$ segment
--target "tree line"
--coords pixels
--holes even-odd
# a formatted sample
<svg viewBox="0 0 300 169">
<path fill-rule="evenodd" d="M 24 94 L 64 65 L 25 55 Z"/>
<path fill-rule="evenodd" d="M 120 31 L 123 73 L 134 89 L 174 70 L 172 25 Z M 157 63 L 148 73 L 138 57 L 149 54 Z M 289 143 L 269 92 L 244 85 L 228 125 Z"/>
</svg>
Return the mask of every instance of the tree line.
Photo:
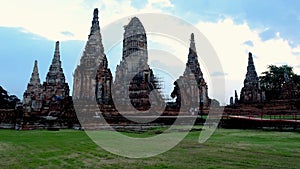
<svg viewBox="0 0 300 169">
<path fill-rule="evenodd" d="M 0 109 L 14 109 L 16 105 L 20 100 L 17 96 L 13 95 L 9 95 L 9 94 L 1 85 L 0 87 Z"/>
<path fill-rule="evenodd" d="M 280 99 L 280 97 L 284 89 L 285 85 L 285 83 L 289 83 L 288 87 L 290 87 L 290 89 L 295 91 L 295 95 L 299 98 L 300 96 L 300 92 L 299 94 L 300 88 L 300 76 L 295 73 L 294 74 L 293 67 L 286 65 L 279 66 L 273 65 L 269 65 L 267 71 L 261 73 L 263 74 L 259 77 L 259 79 L 261 88 L 265 91 L 266 97 L 269 100 L 273 100 Z"/>
</svg>

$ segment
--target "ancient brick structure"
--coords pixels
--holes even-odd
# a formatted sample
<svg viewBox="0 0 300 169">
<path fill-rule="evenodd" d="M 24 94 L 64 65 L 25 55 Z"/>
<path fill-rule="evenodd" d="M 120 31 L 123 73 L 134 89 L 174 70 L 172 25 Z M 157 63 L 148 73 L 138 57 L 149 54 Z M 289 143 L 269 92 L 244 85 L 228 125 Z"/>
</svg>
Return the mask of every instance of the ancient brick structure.
<svg viewBox="0 0 300 169">
<path fill-rule="evenodd" d="M 56 42 L 54 55 L 46 77 L 46 81 L 41 85 L 39 76 L 38 69 L 37 61 L 35 61 L 33 71 L 29 82 L 23 96 L 23 109 L 24 115 L 18 115 L 18 125 L 24 127 L 29 124 L 38 123 L 41 128 L 49 126 L 51 120 L 51 125 L 67 126 L 70 127 L 74 124 L 78 124 L 77 118 L 75 114 L 71 95 L 69 97 L 69 86 L 65 78 L 60 59 L 59 42 Z"/>
<path fill-rule="evenodd" d="M 174 83 L 175 86 L 173 91 L 171 94 L 172 98 L 177 97 L 176 100 L 177 104 L 183 106 L 182 104 L 186 105 L 190 105 L 195 103 L 196 101 L 197 105 L 197 108 L 206 108 L 209 106 L 210 102 L 208 95 L 207 85 L 204 78 L 203 79 L 203 74 L 201 70 L 200 65 L 198 61 L 198 57 L 195 44 L 194 36 L 193 32 L 191 35 L 189 51 L 188 58 L 186 65 L 186 68 L 183 74 L 183 76 L 180 76 Z"/>
<path fill-rule="evenodd" d="M 113 87 L 114 97 L 114 102 L 117 107 L 122 107 L 123 110 L 128 108 L 133 107 L 138 110 L 148 110 L 152 104 L 158 104 L 163 103 L 162 97 L 161 97 L 159 92 L 154 92 L 153 96 L 155 96 L 151 104 L 149 98 L 149 93 L 154 90 L 160 88 L 151 68 L 149 67 L 148 63 L 147 40 L 145 29 L 140 21 L 137 17 L 133 17 L 129 23 L 129 24 L 124 27 L 123 51 L 123 55 L 119 65 L 117 65 L 115 79 Z"/>
<path fill-rule="evenodd" d="M 234 104 L 238 104 L 239 101 L 237 91 L 235 89 L 235 95 Z"/>
<path fill-rule="evenodd" d="M 84 51 L 80 60 L 80 63 L 75 70 L 74 75 L 73 84 L 73 100 L 81 100 L 96 101 L 95 92 L 97 85 L 97 90 L 98 94 L 97 96 L 99 101 L 104 101 L 102 100 L 108 101 L 110 97 L 109 95 L 110 87 L 106 81 L 109 80 L 111 81 L 112 77 L 109 69 L 107 69 L 107 61 L 106 57 L 104 53 L 104 48 L 102 42 L 102 37 L 100 31 L 98 12 L 98 9 L 94 9 L 92 24 L 90 31 L 85 47 Z M 106 72 L 105 76 L 101 75 L 102 80 L 100 80 L 99 74 L 96 80 L 97 71 L 103 74 L 104 68 Z M 103 89 L 107 89 L 101 93 L 100 93 Z"/>
<path fill-rule="evenodd" d="M 265 99 L 265 95 L 260 86 L 259 79 L 256 72 L 253 60 L 252 53 L 249 52 L 248 64 L 247 69 L 246 77 L 244 81 L 244 86 L 241 91 L 239 103 L 259 103 L 264 101 Z"/>
<path fill-rule="evenodd" d="M 253 61 L 252 55 L 253 54 L 249 53 L 248 64 L 247 70 L 246 77 L 244 81 L 244 86 L 241 91 L 240 98 L 238 101 L 237 93 L 235 90 L 235 99 L 234 104 L 231 104 L 225 107 L 224 112 L 225 115 L 238 115 L 260 117 L 266 116 L 270 117 L 276 115 L 290 116 L 299 112 L 299 106 L 300 100 L 295 97 L 297 92 L 295 84 L 294 85 L 287 73 L 286 72 L 284 76 L 285 80 L 282 86 L 282 91 L 279 99 L 275 99 L 271 100 L 265 98 L 265 94 L 260 87 L 259 80 L 256 73 L 255 68 Z"/>
<path fill-rule="evenodd" d="M 63 111 L 62 110 L 64 106 L 63 101 L 64 99 L 69 97 L 69 86 L 65 79 L 65 76 L 62 68 L 60 59 L 59 42 L 57 41 L 55 46 L 55 50 L 53 60 L 52 58 L 52 63 L 49 68 L 49 70 L 46 77 L 46 81 L 43 84 L 43 99 L 42 114 L 47 114 L 51 112 L 55 113 L 53 114 L 58 114 Z"/>
<path fill-rule="evenodd" d="M 233 97 L 230 97 L 229 105 L 233 105 L 234 104 Z"/>
<path fill-rule="evenodd" d="M 56 42 L 54 55 L 49 70 L 46 77 L 46 81 L 41 86 L 38 70 L 37 61 L 35 61 L 33 72 L 31 76 L 30 81 L 28 84 L 27 89 L 24 93 L 23 98 L 23 106 L 25 115 L 33 115 L 31 114 L 40 115 L 49 115 L 50 112 L 56 115 L 60 113 L 64 107 L 63 102 L 64 99 L 69 97 L 69 87 L 65 80 L 65 76 L 63 70 L 61 66 L 59 46 L 59 42 Z"/>
<path fill-rule="evenodd" d="M 38 63 L 35 59 L 33 71 L 31 75 L 30 81 L 27 86 L 27 88 L 24 93 L 23 96 L 23 106 L 24 112 L 27 116 L 33 113 L 35 114 L 40 112 L 42 107 L 42 97 L 43 91 L 42 86 L 40 82 L 39 74 L 38 69 Z"/>
<path fill-rule="evenodd" d="M 82 56 L 80 60 L 80 64 L 76 67 L 73 78 L 73 95 L 74 104 L 77 116 L 80 121 L 82 126 L 88 128 L 88 125 L 93 124 L 97 120 L 99 120 L 94 117 L 97 116 L 100 111 L 102 112 L 107 111 L 107 109 L 113 109 L 113 105 L 111 97 L 111 91 L 112 75 L 110 70 L 108 67 L 108 62 L 104 52 L 104 48 L 102 42 L 102 38 L 99 24 L 98 9 L 96 8 L 93 13 L 92 25 L 90 29 L 90 33 L 87 41 Z"/>
<path fill-rule="evenodd" d="M 299 92 L 298 92 L 296 84 L 291 80 L 287 72 L 285 70 L 284 75 L 284 82 L 282 86 L 282 90 L 279 98 L 282 99 L 299 99 Z"/>
<path fill-rule="evenodd" d="M 96 100 L 100 107 L 101 108 L 112 108 L 113 105 L 111 93 L 111 87 L 113 79 L 112 76 L 110 69 L 108 67 L 108 62 L 106 57 L 104 54 L 104 57 L 102 61 L 99 65 L 97 70 L 96 79 L 96 91 L 95 89 L 96 96 Z"/>
</svg>

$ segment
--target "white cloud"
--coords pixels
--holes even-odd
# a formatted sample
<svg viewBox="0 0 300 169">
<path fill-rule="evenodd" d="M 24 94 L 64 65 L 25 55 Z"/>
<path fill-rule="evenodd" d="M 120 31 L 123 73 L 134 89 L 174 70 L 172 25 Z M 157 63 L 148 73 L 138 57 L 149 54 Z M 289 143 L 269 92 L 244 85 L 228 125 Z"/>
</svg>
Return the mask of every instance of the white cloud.
<svg viewBox="0 0 300 169">
<path fill-rule="evenodd" d="M 298 46 L 292 49 L 292 51 L 294 54 L 299 56 L 300 54 L 300 45 L 298 45 Z"/>
<path fill-rule="evenodd" d="M 74 39 L 79 38 L 78 32 L 82 32 L 82 26 L 78 26 L 78 23 L 89 25 L 90 17 L 81 7 L 81 0 L 67 0 L 63 1 L 47 0 L 43 1 L 33 0 L 20 1 L 16 0 L 9 1 L 1 1 L 0 4 L 1 8 L 0 13 L 1 18 L 0 21 L 0 26 L 22 27 L 28 31 L 33 33 L 38 34 L 52 40 L 64 40 L 66 37 L 60 33 L 66 30 L 74 33 Z"/>
<path fill-rule="evenodd" d="M 171 8 L 175 6 L 169 1 L 171 0 L 148 0 L 148 2 L 146 6 L 148 8 L 153 8 L 157 5 L 163 8 L 167 8 L 171 7 Z"/>
<path fill-rule="evenodd" d="M 146 12 L 150 13 L 153 12 L 164 13 L 163 8 L 172 8 L 173 4 L 168 0 L 150 0 L 143 9 L 137 9 L 132 6 L 131 1 L 103 0 L 90 1 L 78 0 L 66 0 L 62 1 L 58 0 L 45 0 L 41 1 L 37 0 L 27 0 L 25 1 L 12 0 L 8 1 L 0 1 L 0 26 L 21 27 L 28 31 L 45 37 L 51 40 L 66 40 L 75 39 L 86 40 L 89 32 L 89 28 L 92 18 L 92 12 L 94 8 L 99 8 L 100 12 L 99 16 L 100 23 L 102 27 L 116 20 L 127 16 Z M 75 36 L 66 36 L 60 33 L 66 31 L 72 32 Z"/>
<path fill-rule="evenodd" d="M 288 41 L 280 36 L 280 32 L 277 32 L 275 37 L 266 41 L 262 40 L 259 35 L 264 29 L 256 30 L 250 28 L 247 22 L 241 24 L 237 24 L 230 18 L 226 18 L 222 20 L 220 20 L 216 23 L 208 22 L 199 22 L 196 26 L 209 40 L 215 49 L 223 66 L 224 72 L 228 74 L 226 77 L 226 93 L 227 99 L 234 94 L 234 89 L 240 90 L 242 88 L 247 68 L 248 52 L 252 52 L 254 56 L 254 62 L 258 76 L 262 72 L 267 70 L 267 65 L 279 63 L 286 63 L 294 67 L 294 72 L 300 73 L 300 69 L 296 67 L 300 62 L 300 57 L 296 55 L 300 50 L 300 46 L 294 48 L 290 46 Z M 244 43 L 251 40 L 253 46 Z"/>
</svg>

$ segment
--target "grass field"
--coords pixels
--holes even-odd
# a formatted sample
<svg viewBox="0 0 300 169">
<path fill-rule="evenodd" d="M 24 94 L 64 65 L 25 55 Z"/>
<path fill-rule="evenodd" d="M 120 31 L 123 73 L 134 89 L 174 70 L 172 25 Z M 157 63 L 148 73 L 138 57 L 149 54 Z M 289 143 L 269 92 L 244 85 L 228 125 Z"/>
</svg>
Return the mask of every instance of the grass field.
<svg viewBox="0 0 300 169">
<path fill-rule="evenodd" d="M 198 144 L 199 131 L 193 131 L 179 144 L 174 148 L 167 152 L 154 157 L 143 159 L 133 159 L 117 156 L 105 151 L 92 142 L 86 134 L 82 131 L 69 130 L 51 131 L 42 130 L 26 131 L 0 130 L 0 168 L 300 168 L 300 134 L 291 132 L 281 132 L 254 130 L 239 130 L 219 129 L 214 134 L 205 144 Z M 151 131 L 143 134 L 128 134 L 132 136 L 141 137 L 149 136 L 156 132 Z"/>
</svg>

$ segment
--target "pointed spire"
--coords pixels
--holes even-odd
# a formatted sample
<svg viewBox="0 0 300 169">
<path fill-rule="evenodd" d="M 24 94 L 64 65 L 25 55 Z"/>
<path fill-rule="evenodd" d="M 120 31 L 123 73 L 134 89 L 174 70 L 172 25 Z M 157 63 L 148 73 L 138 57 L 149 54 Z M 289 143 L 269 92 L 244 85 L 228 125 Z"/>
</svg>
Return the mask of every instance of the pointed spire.
<svg viewBox="0 0 300 169">
<path fill-rule="evenodd" d="M 255 82 L 258 81 L 257 73 L 255 69 L 255 66 L 253 60 L 252 54 L 253 53 L 249 52 L 248 57 L 248 63 L 247 70 L 246 79 L 251 82 Z"/>
<path fill-rule="evenodd" d="M 38 70 L 38 64 L 37 60 L 35 60 L 32 74 L 31 75 L 29 83 L 27 85 L 27 89 L 24 91 L 23 96 L 23 108 L 25 108 L 24 112 L 29 113 L 31 112 L 34 111 L 36 112 L 41 110 L 40 109 L 42 105 L 42 100 L 41 96 L 42 96 L 43 89 L 40 83 L 40 80 Z"/>
<path fill-rule="evenodd" d="M 57 41 L 55 45 L 55 49 L 54 56 L 52 60 L 52 66 L 56 66 L 54 67 L 59 68 L 61 67 L 60 54 L 59 45 L 59 41 Z"/>
<path fill-rule="evenodd" d="M 194 35 L 194 33 L 191 33 L 190 44 L 188 58 L 188 62 L 198 62 L 198 58 L 196 50 Z"/>
<path fill-rule="evenodd" d="M 94 101 L 95 95 L 95 84 L 93 79 L 96 77 L 98 68 L 101 67 L 104 69 L 107 67 L 107 60 L 104 53 L 104 48 L 102 42 L 102 38 L 100 30 L 99 21 L 98 22 L 99 17 L 98 16 L 99 12 L 97 8 L 95 8 L 93 14 L 92 26 L 90 28 L 90 33 L 88 36 L 88 40 L 86 41 L 85 48 L 82 55 L 80 59 L 80 64 L 76 67 L 74 76 L 73 81 L 73 94 L 74 98 L 78 99 L 81 98 L 86 98 L 90 99 Z M 87 81 L 86 79 L 92 79 Z"/>
<path fill-rule="evenodd" d="M 40 85 L 40 81 L 38 69 L 38 64 L 37 60 L 35 60 L 34 65 L 33 71 L 31 76 L 29 84 L 34 85 Z"/>
<path fill-rule="evenodd" d="M 259 102 L 261 101 L 262 92 L 260 86 L 259 79 L 256 72 L 255 67 L 253 60 L 252 54 L 250 51 L 248 54 L 248 63 L 246 77 L 244 81 L 244 86 L 241 91 L 240 98 L 240 103 L 244 103 Z"/>
<path fill-rule="evenodd" d="M 249 52 L 248 57 L 248 65 L 254 65 L 252 54 L 253 53 Z"/>
<path fill-rule="evenodd" d="M 55 53 L 58 53 L 59 55 L 59 41 L 56 41 L 55 48 Z"/>
<path fill-rule="evenodd" d="M 55 49 L 54 56 L 55 57 L 59 60 L 60 60 L 60 54 L 59 45 L 59 41 L 57 41 L 55 45 Z"/>
<path fill-rule="evenodd" d="M 80 60 L 80 65 L 84 65 L 85 67 L 89 67 L 95 69 L 97 69 L 99 63 L 102 61 L 104 53 L 104 48 L 102 42 L 102 38 L 101 34 L 100 29 L 98 18 L 98 9 L 96 8 L 94 9 L 92 25 L 90 29 L 90 34 L 88 35 L 88 39 L 85 45 L 85 48 L 82 56 Z"/>
<path fill-rule="evenodd" d="M 196 49 L 194 37 L 194 33 L 191 34 L 190 45 L 190 49 L 194 51 L 195 53 L 196 51 Z"/>
<path fill-rule="evenodd" d="M 90 35 L 94 34 L 96 31 L 100 31 L 99 21 L 98 18 L 99 20 L 98 13 L 98 8 L 95 8 L 93 14 L 92 27 L 91 28 Z"/>
<path fill-rule="evenodd" d="M 46 78 L 47 83 L 53 83 L 60 82 L 64 83 L 65 79 L 63 71 L 61 66 L 60 55 L 59 45 L 59 41 L 57 41 L 55 45 L 55 50 L 54 55 L 52 60 L 52 64 L 50 66 L 49 71 Z M 57 78 L 59 79 L 56 79 Z"/>
<path fill-rule="evenodd" d="M 259 89 L 260 88 L 259 85 L 259 79 L 257 75 L 257 74 L 253 60 L 252 54 L 250 51 L 248 54 L 248 63 L 246 77 L 244 81 L 244 87 L 249 88 L 255 88 Z"/>
<path fill-rule="evenodd" d="M 190 44 L 188 58 L 187 65 L 190 70 L 195 74 L 200 74 L 198 75 L 202 76 L 202 72 L 200 68 L 200 65 L 198 61 L 198 58 L 195 45 L 194 33 L 191 33 Z"/>
<path fill-rule="evenodd" d="M 205 81 L 203 77 L 203 73 L 202 73 L 198 59 L 198 58 L 195 45 L 194 33 L 191 33 L 190 44 L 188 58 L 188 60 L 186 64 L 186 68 L 184 74 L 189 73 L 190 71 L 195 75 L 195 79 L 196 79 L 198 84 L 203 83 L 201 82 L 205 83 Z"/>
</svg>

